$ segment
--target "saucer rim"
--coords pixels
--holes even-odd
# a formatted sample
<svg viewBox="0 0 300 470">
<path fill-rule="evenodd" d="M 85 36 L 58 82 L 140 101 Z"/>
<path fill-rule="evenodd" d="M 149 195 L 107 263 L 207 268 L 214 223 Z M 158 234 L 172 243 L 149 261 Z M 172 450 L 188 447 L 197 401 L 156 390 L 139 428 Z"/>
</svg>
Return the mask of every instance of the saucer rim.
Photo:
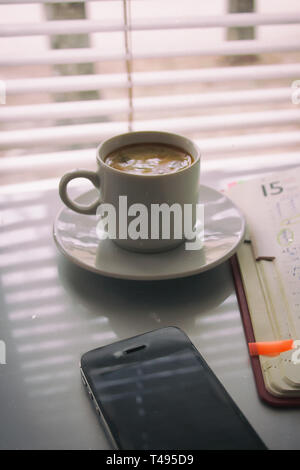
<svg viewBox="0 0 300 470">
<path fill-rule="evenodd" d="M 69 261 L 83 269 L 105 277 L 124 280 L 143 281 L 154 281 L 184 278 L 196 275 L 207 271 L 216 267 L 229 259 L 237 250 L 245 238 L 246 230 L 246 221 L 244 216 L 240 209 L 236 205 L 227 195 L 222 193 L 214 188 L 201 184 L 199 189 L 205 188 L 218 193 L 226 197 L 237 211 L 240 217 L 241 223 L 241 228 L 240 235 L 236 242 L 228 252 L 214 261 L 198 268 L 191 270 L 169 274 L 156 275 L 158 274 L 150 275 L 136 275 L 117 273 L 109 271 L 101 270 L 95 267 L 83 263 L 64 249 L 57 236 L 56 231 L 57 222 L 62 212 L 68 209 L 63 205 L 56 215 L 53 224 L 53 230 L 52 232 L 55 243 L 58 249 Z M 141 255 L 151 256 L 151 253 L 142 253 L 126 250 L 131 256 L 137 256 Z M 75 201 L 94 189 L 86 191 L 76 198 Z M 174 251 L 174 252 L 180 248 L 180 246 L 168 251 Z"/>
</svg>

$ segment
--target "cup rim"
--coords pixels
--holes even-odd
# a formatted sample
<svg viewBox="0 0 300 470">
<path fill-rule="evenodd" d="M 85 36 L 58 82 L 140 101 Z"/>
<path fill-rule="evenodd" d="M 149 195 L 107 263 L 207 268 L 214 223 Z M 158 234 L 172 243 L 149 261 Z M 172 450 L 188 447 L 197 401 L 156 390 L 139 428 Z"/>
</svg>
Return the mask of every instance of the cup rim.
<svg viewBox="0 0 300 470">
<path fill-rule="evenodd" d="M 102 165 L 106 168 L 113 172 L 129 177 L 159 178 L 164 177 L 169 177 L 181 174 L 190 169 L 199 162 L 201 155 L 200 149 L 196 143 L 192 140 L 182 135 L 168 132 L 160 131 L 134 131 L 115 135 L 105 140 L 99 144 L 96 150 L 96 160 Z M 179 138 L 187 141 L 192 144 L 195 149 L 197 154 L 196 158 L 193 157 L 193 163 L 187 167 L 180 170 L 172 173 L 156 174 L 140 174 L 128 173 L 124 171 L 119 170 L 110 166 L 105 163 L 104 159 L 100 157 L 100 151 L 104 144 L 106 144 L 113 140 L 117 138 L 121 138 L 132 134 L 138 135 L 145 134 L 145 136 L 152 134 L 162 135 L 167 136 Z"/>
</svg>

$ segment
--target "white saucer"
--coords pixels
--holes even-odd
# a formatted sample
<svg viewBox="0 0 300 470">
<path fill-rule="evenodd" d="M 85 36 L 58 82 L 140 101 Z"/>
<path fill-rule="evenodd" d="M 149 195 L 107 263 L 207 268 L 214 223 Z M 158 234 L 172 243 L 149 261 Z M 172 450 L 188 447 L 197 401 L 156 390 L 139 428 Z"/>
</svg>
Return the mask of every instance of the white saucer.
<svg viewBox="0 0 300 470">
<path fill-rule="evenodd" d="M 245 219 L 232 201 L 223 194 L 211 188 L 201 185 L 199 202 L 204 203 L 205 207 L 204 211 L 205 223 L 204 245 L 202 249 L 190 251 L 185 249 L 184 243 L 177 248 L 165 252 L 152 254 L 143 254 L 131 252 L 118 247 L 114 242 L 108 239 L 100 241 L 96 235 L 96 216 L 81 215 L 74 212 L 65 207 L 58 213 L 54 223 L 54 238 L 58 247 L 68 259 L 81 267 L 93 272 L 110 277 L 137 280 L 157 280 L 184 277 L 203 272 L 214 267 L 223 262 L 234 254 L 243 239 L 245 230 Z M 90 204 L 95 198 L 96 190 L 90 190 L 79 197 L 75 200 L 82 204 Z"/>
</svg>

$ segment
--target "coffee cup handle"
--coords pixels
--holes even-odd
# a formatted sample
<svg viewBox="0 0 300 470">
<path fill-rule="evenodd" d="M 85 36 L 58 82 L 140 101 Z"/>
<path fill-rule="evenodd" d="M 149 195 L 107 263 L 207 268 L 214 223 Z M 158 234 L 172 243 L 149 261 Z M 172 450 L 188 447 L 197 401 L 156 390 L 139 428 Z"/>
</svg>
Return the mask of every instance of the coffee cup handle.
<svg viewBox="0 0 300 470">
<path fill-rule="evenodd" d="M 79 204 L 74 201 L 70 200 L 67 190 L 67 186 L 70 181 L 77 178 L 85 178 L 92 182 L 95 188 L 99 190 L 100 186 L 100 179 L 97 173 L 92 171 L 86 170 L 82 170 L 78 169 L 65 174 L 61 179 L 59 185 L 59 193 L 60 197 L 66 206 L 70 209 L 78 213 L 82 214 L 91 215 L 95 215 L 97 208 L 101 202 L 100 197 L 99 197 L 91 204 L 87 206 Z"/>
</svg>

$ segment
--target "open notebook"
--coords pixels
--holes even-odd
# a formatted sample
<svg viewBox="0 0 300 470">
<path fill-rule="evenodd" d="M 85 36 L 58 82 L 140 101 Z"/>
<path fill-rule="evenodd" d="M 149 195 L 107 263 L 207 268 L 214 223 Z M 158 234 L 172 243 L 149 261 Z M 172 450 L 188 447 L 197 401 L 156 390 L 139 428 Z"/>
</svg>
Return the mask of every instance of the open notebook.
<svg viewBox="0 0 300 470">
<path fill-rule="evenodd" d="M 255 341 L 274 341 L 284 339 L 300 340 L 300 167 L 291 170 L 270 174 L 259 179 L 251 180 L 231 186 L 228 192 L 229 196 L 243 212 L 247 221 L 247 233 L 245 241 L 237 253 L 243 284 L 254 333 Z M 263 356 L 259 357 L 266 390 L 275 397 L 285 398 L 300 397 L 300 364 L 293 363 L 295 350 L 291 350 L 274 357 Z"/>
</svg>

